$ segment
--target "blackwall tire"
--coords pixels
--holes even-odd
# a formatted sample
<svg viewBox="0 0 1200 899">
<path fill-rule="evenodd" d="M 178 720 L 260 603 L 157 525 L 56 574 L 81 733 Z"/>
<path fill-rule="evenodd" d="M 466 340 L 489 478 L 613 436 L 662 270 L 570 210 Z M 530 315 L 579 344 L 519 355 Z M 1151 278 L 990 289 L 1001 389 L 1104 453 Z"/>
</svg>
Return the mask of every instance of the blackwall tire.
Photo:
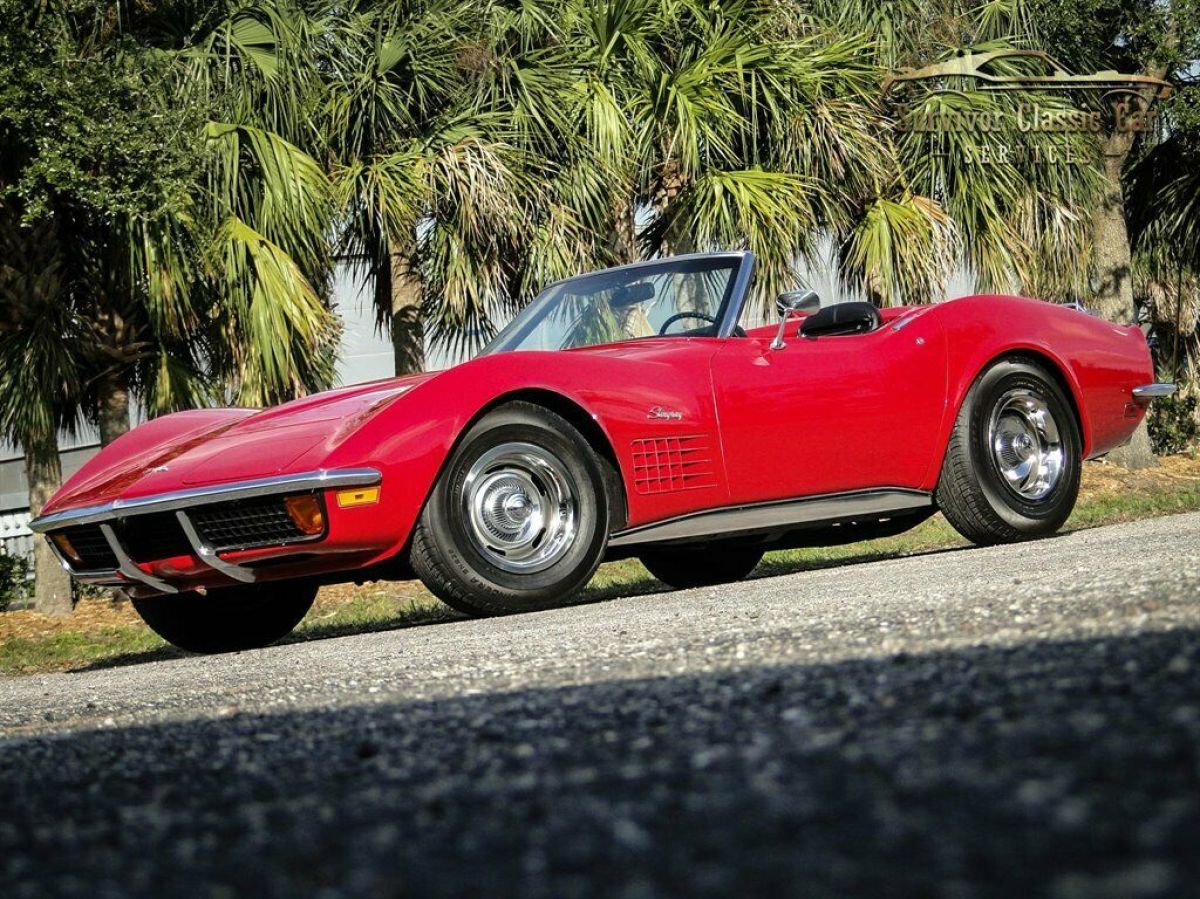
<svg viewBox="0 0 1200 899">
<path fill-rule="evenodd" d="M 292 631 L 312 606 L 318 589 L 315 584 L 301 581 L 280 581 L 210 590 L 205 594 L 190 592 L 131 600 L 136 610 L 147 625 L 165 640 L 183 650 L 198 653 L 219 653 L 264 647 L 282 638 Z"/>
<path fill-rule="evenodd" d="M 675 589 L 684 589 L 736 582 L 750 574 L 761 560 L 764 552 L 760 549 L 744 547 L 723 547 L 719 545 L 703 544 L 696 546 L 648 550 L 640 555 L 640 560 L 655 578 Z"/>
<path fill-rule="evenodd" d="M 1057 380 L 1041 365 L 1021 359 L 1004 359 L 993 364 L 981 374 L 967 394 L 951 434 L 936 492 L 937 505 L 955 530 L 976 544 L 1007 543 L 1047 536 L 1057 531 L 1067 520 L 1077 500 L 1081 470 L 1081 439 L 1074 411 Z"/>
<path fill-rule="evenodd" d="M 458 444 L 431 493 L 412 536 L 411 565 L 428 589 L 450 606 L 468 614 L 480 616 L 533 611 L 561 605 L 588 582 L 603 557 L 609 530 L 610 505 L 605 485 L 605 463 L 572 424 L 546 408 L 526 402 L 512 402 L 496 408 L 478 421 Z"/>
</svg>

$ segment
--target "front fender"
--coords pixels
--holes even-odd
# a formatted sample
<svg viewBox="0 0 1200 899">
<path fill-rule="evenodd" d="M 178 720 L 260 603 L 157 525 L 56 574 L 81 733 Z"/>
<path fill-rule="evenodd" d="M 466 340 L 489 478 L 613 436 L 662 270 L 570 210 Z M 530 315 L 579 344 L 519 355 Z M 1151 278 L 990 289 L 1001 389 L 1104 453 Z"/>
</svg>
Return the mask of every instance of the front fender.
<svg viewBox="0 0 1200 899">
<path fill-rule="evenodd" d="M 709 373 L 709 362 L 718 345 L 717 340 L 673 341 L 660 352 L 642 345 L 636 353 L 623 353 L 620 347 L 571 352 L 515 352 L 482 357 L 441 373 L 419 385 L 368 420 L 335 447 L 322 464 L 329 468 L 367 465 L 383 472 L 382 511 L 396 537 L 388 555 L 402 549 L 439 474 L 461 437 L 481 414 L 507 397 L 534 392 L 550 393 L 580 408 L 596 423 L 616 458 L 626 488 L 628 523 L 636 524 L 724 502 L 728 495 L 724 480 Z M 713 479 L 697 491 L 658 494 L 641 492 L 631 478 L 638 441 L 702 433 L 710 438 Z M 678 415 L 671 418 L 650 417 L 655 407 Z"/>
</svg>

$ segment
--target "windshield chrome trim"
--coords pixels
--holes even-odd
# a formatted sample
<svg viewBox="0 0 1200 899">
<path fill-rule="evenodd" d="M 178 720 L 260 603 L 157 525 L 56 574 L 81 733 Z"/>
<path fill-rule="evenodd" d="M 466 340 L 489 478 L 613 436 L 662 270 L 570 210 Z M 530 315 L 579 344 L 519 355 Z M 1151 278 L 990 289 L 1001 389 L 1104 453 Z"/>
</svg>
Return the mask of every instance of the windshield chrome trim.
<svg viewBox="0 0 1200 899">
<path fill-rule="evenodd" d="M 518 318 L 562 286 L 574 281 L 596 277 L 616 272 L 633 271 L 644 268 L 661 266 L 673 263 L 685 263 L 700 260 L 730 261 L 736 265 L 732 286 L 728 289 L 728 301 L 723 301 L 724 309 L 714 337 L 727 337 L 733 334 L 739 320 L 754 268 L 755 258 L 752 252 L 747 250 L 694 253 L 664 256 L 580 273 L 548 284 L 516 314 L 512 320 L 497 332 L 489 342 L 482 348 L 475 358 L 515 350 L 497 348 L 496 344 Z M 527 323 L 526 328 L 532 327 L 532 323 Z"/>
<path fill-rule="evenodd" d="M 153 512 L 173 510 L 211 503 L 282 493 L 343 487 L 372 486 L 381 482 L 382 474 L 375 468 L 351 468 L 314 471 L 200 487 L 127 499 L 119 499 L 103 504 L 64 510 L 34 519 L 29 526 L 35 533 L 45 533 L 53 528 L 89 524 Z"/>
<path fill-rule="evenodd" d="M 732 336 L 739 322 L 745 301 L 749 291 L 749 287 L 756 261 L 752 251 L 741 251 L 734 254 L 727 254 L 741 257 L 734 283 L 732 292 L 726 305 L 724 317 L 720 323 L 716 336 L 720 338 L 727 338 Z"/>
<path fill-rule="evenodd" d="M 609 273 L 633 270 L 675 262 L 688 262 L 698 260 L 716 260 L 721 259 L 736 260 L 753 259 L 753 254 L 745 249 L 737 251 L 725 251 L 703 252 L 663 256 L 579 273 L 553 282 L 545 287 L 540 294 L 572 281 L 603 275 Z"/>
</svg>

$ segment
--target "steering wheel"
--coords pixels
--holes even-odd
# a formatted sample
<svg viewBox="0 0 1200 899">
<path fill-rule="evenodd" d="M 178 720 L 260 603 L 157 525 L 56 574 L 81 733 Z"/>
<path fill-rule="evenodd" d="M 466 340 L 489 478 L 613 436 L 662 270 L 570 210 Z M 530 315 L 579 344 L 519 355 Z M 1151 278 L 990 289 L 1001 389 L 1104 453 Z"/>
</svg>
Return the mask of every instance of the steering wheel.
<svg viewBox="0 0 1200 899">
<path fill-rule="evenodd" d="M 669 327 L 677 321 L 688 318 L 697 318 L 708 322 L 714 325 L 716 324 L 716 318 L 703 313 L 691 311 L 683 311 L 669 316 L 662 325 L 658 333 L 660 336 L 664 335 Z"/>
</svg>

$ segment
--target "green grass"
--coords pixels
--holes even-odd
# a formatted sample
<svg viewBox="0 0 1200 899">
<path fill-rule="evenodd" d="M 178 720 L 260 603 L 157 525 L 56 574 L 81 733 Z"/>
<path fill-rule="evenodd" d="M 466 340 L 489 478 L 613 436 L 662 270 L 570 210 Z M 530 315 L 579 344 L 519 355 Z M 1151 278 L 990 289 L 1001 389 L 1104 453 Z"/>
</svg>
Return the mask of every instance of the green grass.
<svg viewBox="0 0 1200 899">
<path fill-rule="evenodd" d="M 8 637 L 0 646 L 0 674 L 13 675 L 79 668 L 114 659 L 137 660 L 159 657 L 166 658 L 181 655 L 143 625 L 132 624 L 121 627 L 108 627 L 89 630 L 73 630 L 43 635 L 36 638 Z"/>
<path fill-rule="evenodd" d="M 408 589 L 409 596 L 398 598 L 395 590 L 387 586 L 373 585 L 364 587 L 361 594 L 333 608 L 315 608 L 290 637 L 288 641 L 320 639 L 367 631 L 386 630 L 432 623 L 462 617 L 439 602 L 421 587 Z"/>
<path fill-rule="evenodd" d="M 84 621 L 65 625 L 63 629 L 28 638 L 16 632 L 5 637 L 4 616 L 0 614 L 0 675 L 14 675 L 86 667 L 102 667 L 183 656 L 139 623 L 91 625 Z M 320 601 L 286 642 L 294 642 L 437 623 L 458 617 L 416 584 L 372 584 L 338 602 Z M 939 515 L 898 536 L 840 546 L 779 551 L 767 555 L 756 576 L 768 576 L 902 556 L 967 545 Z M 1200 488 L 1174 486 L 1137 492 L 1125 491 L 1082 498 L 1066 527 L 1074 529 L 1200 509 Z M 585 602 L 665 590 L 635 559 L 603 565 L 580 599 Z"/>
</svg>

